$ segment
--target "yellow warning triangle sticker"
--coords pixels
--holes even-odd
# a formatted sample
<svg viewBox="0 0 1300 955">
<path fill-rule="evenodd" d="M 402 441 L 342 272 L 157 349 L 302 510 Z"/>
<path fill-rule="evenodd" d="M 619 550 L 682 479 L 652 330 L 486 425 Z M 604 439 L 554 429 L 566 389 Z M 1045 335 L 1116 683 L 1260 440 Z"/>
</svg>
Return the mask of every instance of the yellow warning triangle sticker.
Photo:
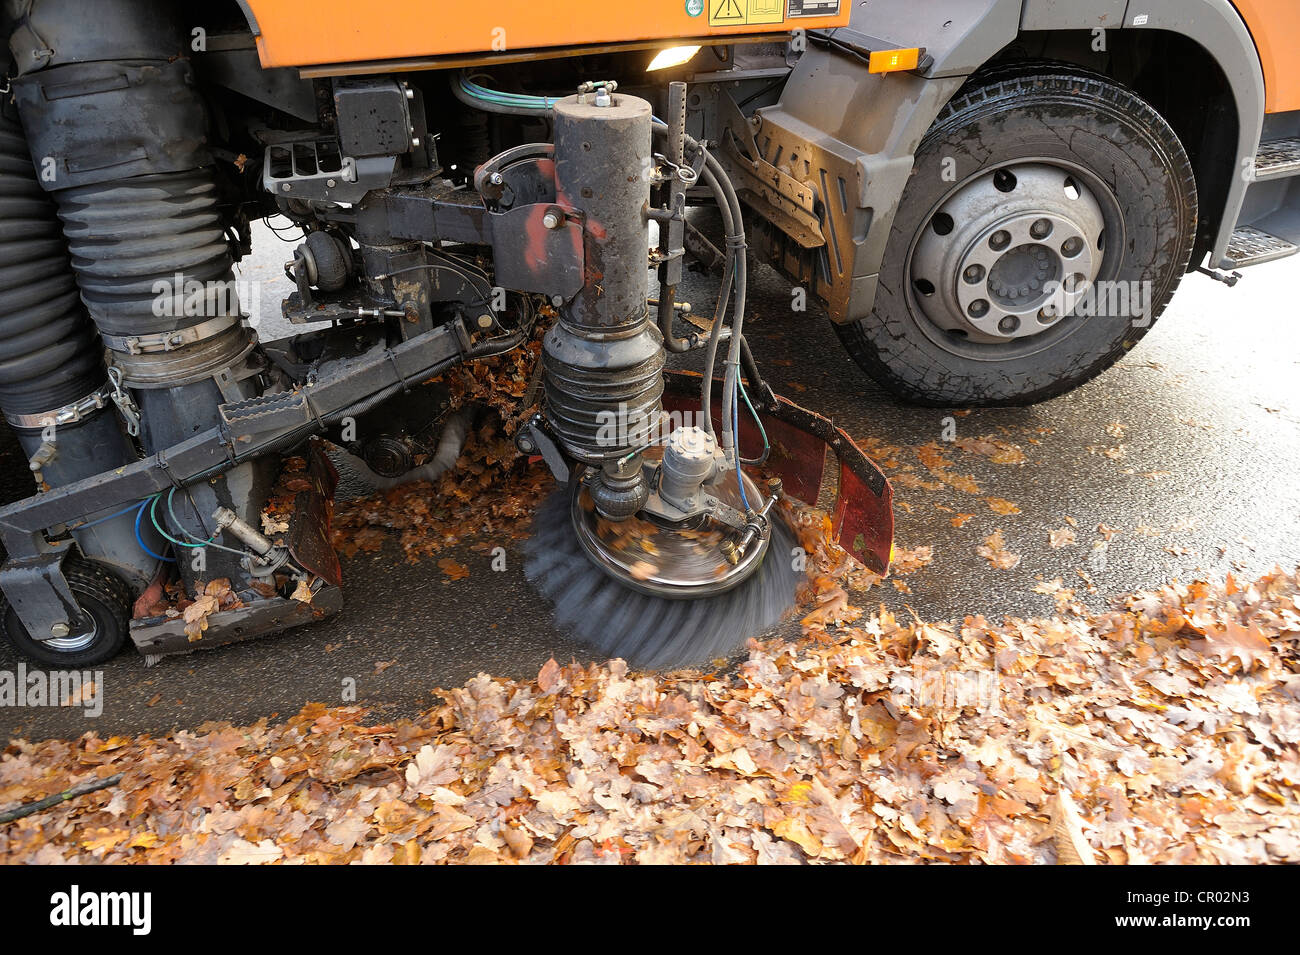
<svg viewBox="0 0 1300 955">
<path fill-rule="evenodd" d="M 746 22 L 745 0 L 712 0 L 713 5 L 709 17 L 709 25 L 742 24 Z"/>
</svg>

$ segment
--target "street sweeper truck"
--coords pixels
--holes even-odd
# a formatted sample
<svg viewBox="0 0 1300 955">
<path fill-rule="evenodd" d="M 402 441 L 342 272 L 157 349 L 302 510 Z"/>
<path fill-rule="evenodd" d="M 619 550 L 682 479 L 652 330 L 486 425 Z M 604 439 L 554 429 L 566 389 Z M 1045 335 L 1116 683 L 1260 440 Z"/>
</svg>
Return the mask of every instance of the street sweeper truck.
<svg viewBox="0 0 1300 955">
<path fill-rule="evenodd" d="M 1294 253 L 1300 240 L 1300 64 L 1290 52 L 1300 15 L 1287 0 L 681 0 L 455 3 L 331 0 L 6 0 L 1 21 L 8 42 L 0 139 L 0 405 L 36 479 L 31 495 L 0 508 L 0 629 L 23 655 L 69 668 L 104 660 L 129 642 L 149 658 L 274 633 L 340 609 L 344 584 L 328 528 L 336 477 L 320 439 L 352 446 L 375 473 L 399 480 L 464 431 L 434 390 L 441 374 L 542 338 L 539 379 L 515 445 L 548 465 L 561 490 L 535 514 L 528 575 L 581 640 L 649 667 L 716 657 L 771 626 L 793 601 L 796 582 L 781 495 L 829 504 L 835 538 L 874 571 L 887 572 L 892 542 L 891 490 L 882 473 L 834 423 L 773 393 L 745 339 L 747 279 L 755 261 L 772 264 L 822 306 L 861 368 L 908 401 L 951 406 L 1039 402 L 1097 376 L 1143 336 L 1189 268 L 1235 283 L 1240 267 Z M 249 323 L 231 267 L 250 252 L 254 222 L 278 216 L 302 230 L 278 295 L 297 335 L 264 341 Z M 209 608 L 199 632 L 150 609 L 165 589 L 195 597 L 214 577 L 228 580 L 235 599 Z M 697 316 L 676 294 L 688 261 L 718 275 L 713 315 Z M 287 526 L 262 520 L 282 456 L 302 458 Z M 666 371 L 667 356 L 696 352 L 704 374 Z"/>
</svg>

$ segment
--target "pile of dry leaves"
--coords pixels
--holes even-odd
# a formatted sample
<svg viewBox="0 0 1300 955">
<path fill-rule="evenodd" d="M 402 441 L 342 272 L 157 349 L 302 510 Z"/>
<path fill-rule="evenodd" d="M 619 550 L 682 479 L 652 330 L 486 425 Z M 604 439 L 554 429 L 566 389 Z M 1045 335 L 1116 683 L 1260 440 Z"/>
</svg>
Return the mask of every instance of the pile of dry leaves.
<svg viewBox="0 0 1300 955">
<path fill-rule="evenodd" d="M 368 726 L 363 708 L 310 705 L 284 725 L 209 725 L 168 735 L 9 743 L 0 757 L 0 812 L 121 773 L 118 783 L 0 826 L 0 861 L 11 862 L 745 863 L 863 862 L 1300 862 L 1300 571 L 1276 571 L 1244 587 L 1234 579 L 1171 585 L 1119 599 L 1109 612 L 1090 615 L 1058 578 L 1035 589 L 1057 598 L 1058 617 L 932 624 L 853 606 L 851 597 L 883 583 L 833 544 L 826 514 L 800 507 L 788 512 L 810 561 L 800 637 L 751 644 L 747 660 L 727 673 L 630 674 L 623 663 L 546 665 L 532 681 L 481 676 L 440 694 L 442 703 L 418 719 Z M 544 468 L 519 461 L 510 439 L 534 379 L 536 347 L 483 363 L 450 381 L 454 402 L 495 401 L 454 471 L 437 487 L 415 484 L 338 506 L 335 545 L 346 555 L 375 549 L 395 530 L 412 561 L 470 537 L 522 535 L 538 500 L 554 486 Z M 898 487 L 982 494 L 937 444 L 913 449 L 927 476 L 898 461 L 903 450 L 864 441 Z M 1025 461 L 1018 446 L 987 436 L 955 447 L 1010 467 Z M 932 562 L 930 547 L 896 550 L 891 585 L 906 592 L 903 576 Z M 1018 562 L 997 530 L 978 551 L 997 567 Z M 1019 513 L 1013 502 L 986 497 L 999 516 Z M 1072 525 L 1052 533 L 1052 547 L 1072 543 Z M 445 557 L 438 564 L 453 579 L 467 571 Z M 956 528 L 975 515 L 954 514 Z"/>
<path fill-rule="evenodd" d="M 309 706 L 285 725 L 210 725 L 160 738 L 84 737 L 75 741 L 11 742 L 0 761 L 0 808 L 35 800 L 97 777 L 123 773 L 119 784 L 0 827 L 0 858 L 7 862 L 702 862 L 1224 862 L 1300 861 L 1300 572 L 1276 571 L 1251 584 L 1194 582 L 1131 595 L 1100 615 L 993 623 L 978 617 L 950 625 L 859 614 L 833 577 L 822 573 L 803 638 L 754 646 L 733 676 L 631 674 L 623 664 L 545 666 L 534 681 L 512 681 L 483 675 L 443 694 L 445 702 L 418 720 L 367 726 L 362 709 Z"/>
<path fill-rule="evenodd" d="M 394 531 L 409 561 L 435 555 L 452 543 L 469 539 L 522 537 L 539 501 L 555 487 L 545 467 L 531 467 L 519 455 L 511 438 L 533 405 L 527 398 L 534 382 L 542 343 L 537 335 L 528 344 L 503 355 L 477 360 L 458 367 L 441 379 L 450 389 L 450 411 L 471 405 L 487 410 L 468 436 L 460 459 L 435 485 L 417 481 L 362 498 L 336 503 L 333 519 L 333 545 L 342 556 L 351 557 L 360 551 L 376 552 Z"/>
</svg>

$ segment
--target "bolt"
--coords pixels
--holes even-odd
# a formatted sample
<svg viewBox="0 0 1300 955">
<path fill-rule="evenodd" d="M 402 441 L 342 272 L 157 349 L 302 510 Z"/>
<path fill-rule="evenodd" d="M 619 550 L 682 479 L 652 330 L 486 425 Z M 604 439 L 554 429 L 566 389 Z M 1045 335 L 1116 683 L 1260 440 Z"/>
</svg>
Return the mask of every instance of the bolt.
<svg viewBox="0 0 1300 955">
<path fill-rule="evenodd" d="M 336 180 L 331 178 L 327 180 L 327 186 L 331 188 L 336 187 Z"/>
<path fill-rule="evenodd" d="M 562 223 L 561 217 L 555 211 L 547 211 L 543 218 L 543 225 L 549 230 L 553 230 L 559 228 Z"/>
<path fill-rule="evenodd" d="M 1009 315 L 1003 317 L 998 324 L 999 330 L 1006 334 L 1010 334 L 1014 332 L 1018 329 L 1020 323 L 1018 318 L 1014 316 Z"/>
<path fill-rule="evenodd" d="M 1004 230 L 999 230 L 990 237 L 989 244 L 995 251 L 999 251 L 1005 248 L 1010 242 L 1010 234 Z"/>
<path fill-rule="evenodd" d="M 56 623 L 51 628 L 50 632 L 52 637 L 59 638 L 68 636 L 70 632 L 70 628 L 68 624 L 64 623 Z"/>
<path fill-rule="evenodd" d="M 552 306 L 558 307 L 562 305 L 564 300 L 562 296 L 558 295 L 554 295 L 551 299 Z"/>
<path fill-rule="evenodd" d="M 1053 227 L 1051 221 L 1045 218 L 1040 218 L 1033 223 L 1030 230 L 1031 235 L 1036 239 L 1042 239 L 1048 236 L 1051 232 Z"/>
<path fill-rule="evenodd" d="M 534 446 L 531 440 L 527 438 L 521 437 L 517 443 L 520 450 L 526 452 L 531 452 L 534 450 Z"/>
<path fill-rule="evenodd" d="M 493 185 L 500 185 L 504 182 L 502 175 L 498 172 L 493 172 L 489 177 L 489 182 Z"/>
<path fill-rule="evenodd" d="M 493 324 L 493 319 L 491 315 L 485 313 L 478 316 L 477 319 L 477 323 L 480 328 L 485 330 L 491 328 Z"/>
<path fill-rule="evenodd" d="M 983 266 L 975 264 L 970 266 L 965 270 L 964 275 L 965 280 L 971 284 L 977 283 L 984 277 L 985 271 Z"/>
<path fill-rule="evenodd" d="M 972 317 L 977 318 L 984 316 L 989 311 L 989 303 L 983 299 L 977 299 L 970 304 L 968 308 L 968 312 Z"/>
</svg>

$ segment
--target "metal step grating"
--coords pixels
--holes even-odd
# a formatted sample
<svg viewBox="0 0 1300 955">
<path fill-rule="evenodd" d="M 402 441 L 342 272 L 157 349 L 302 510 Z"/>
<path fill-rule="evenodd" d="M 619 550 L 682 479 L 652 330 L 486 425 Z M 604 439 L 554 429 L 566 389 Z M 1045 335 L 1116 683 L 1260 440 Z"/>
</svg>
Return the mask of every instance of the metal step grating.
<svg viewBox="0 0 1300 955">
<path fill-rule="evenodd" d="M 1244 267 L 1286 257 L 1300 252 L 1300 247 L 1291 242 L 1249 226 L 1243 226 L 1234 230 L 1226 256 L 1232 263 L 1233 267 Z"/>
<path fill-rule="evenodd" d="M 1290 137 L 1261 143 L 1256 156 L 1255 176 L 1257 180 L 1281 178 L 1300 174 L 1300 137 Z"/>
</svg>

